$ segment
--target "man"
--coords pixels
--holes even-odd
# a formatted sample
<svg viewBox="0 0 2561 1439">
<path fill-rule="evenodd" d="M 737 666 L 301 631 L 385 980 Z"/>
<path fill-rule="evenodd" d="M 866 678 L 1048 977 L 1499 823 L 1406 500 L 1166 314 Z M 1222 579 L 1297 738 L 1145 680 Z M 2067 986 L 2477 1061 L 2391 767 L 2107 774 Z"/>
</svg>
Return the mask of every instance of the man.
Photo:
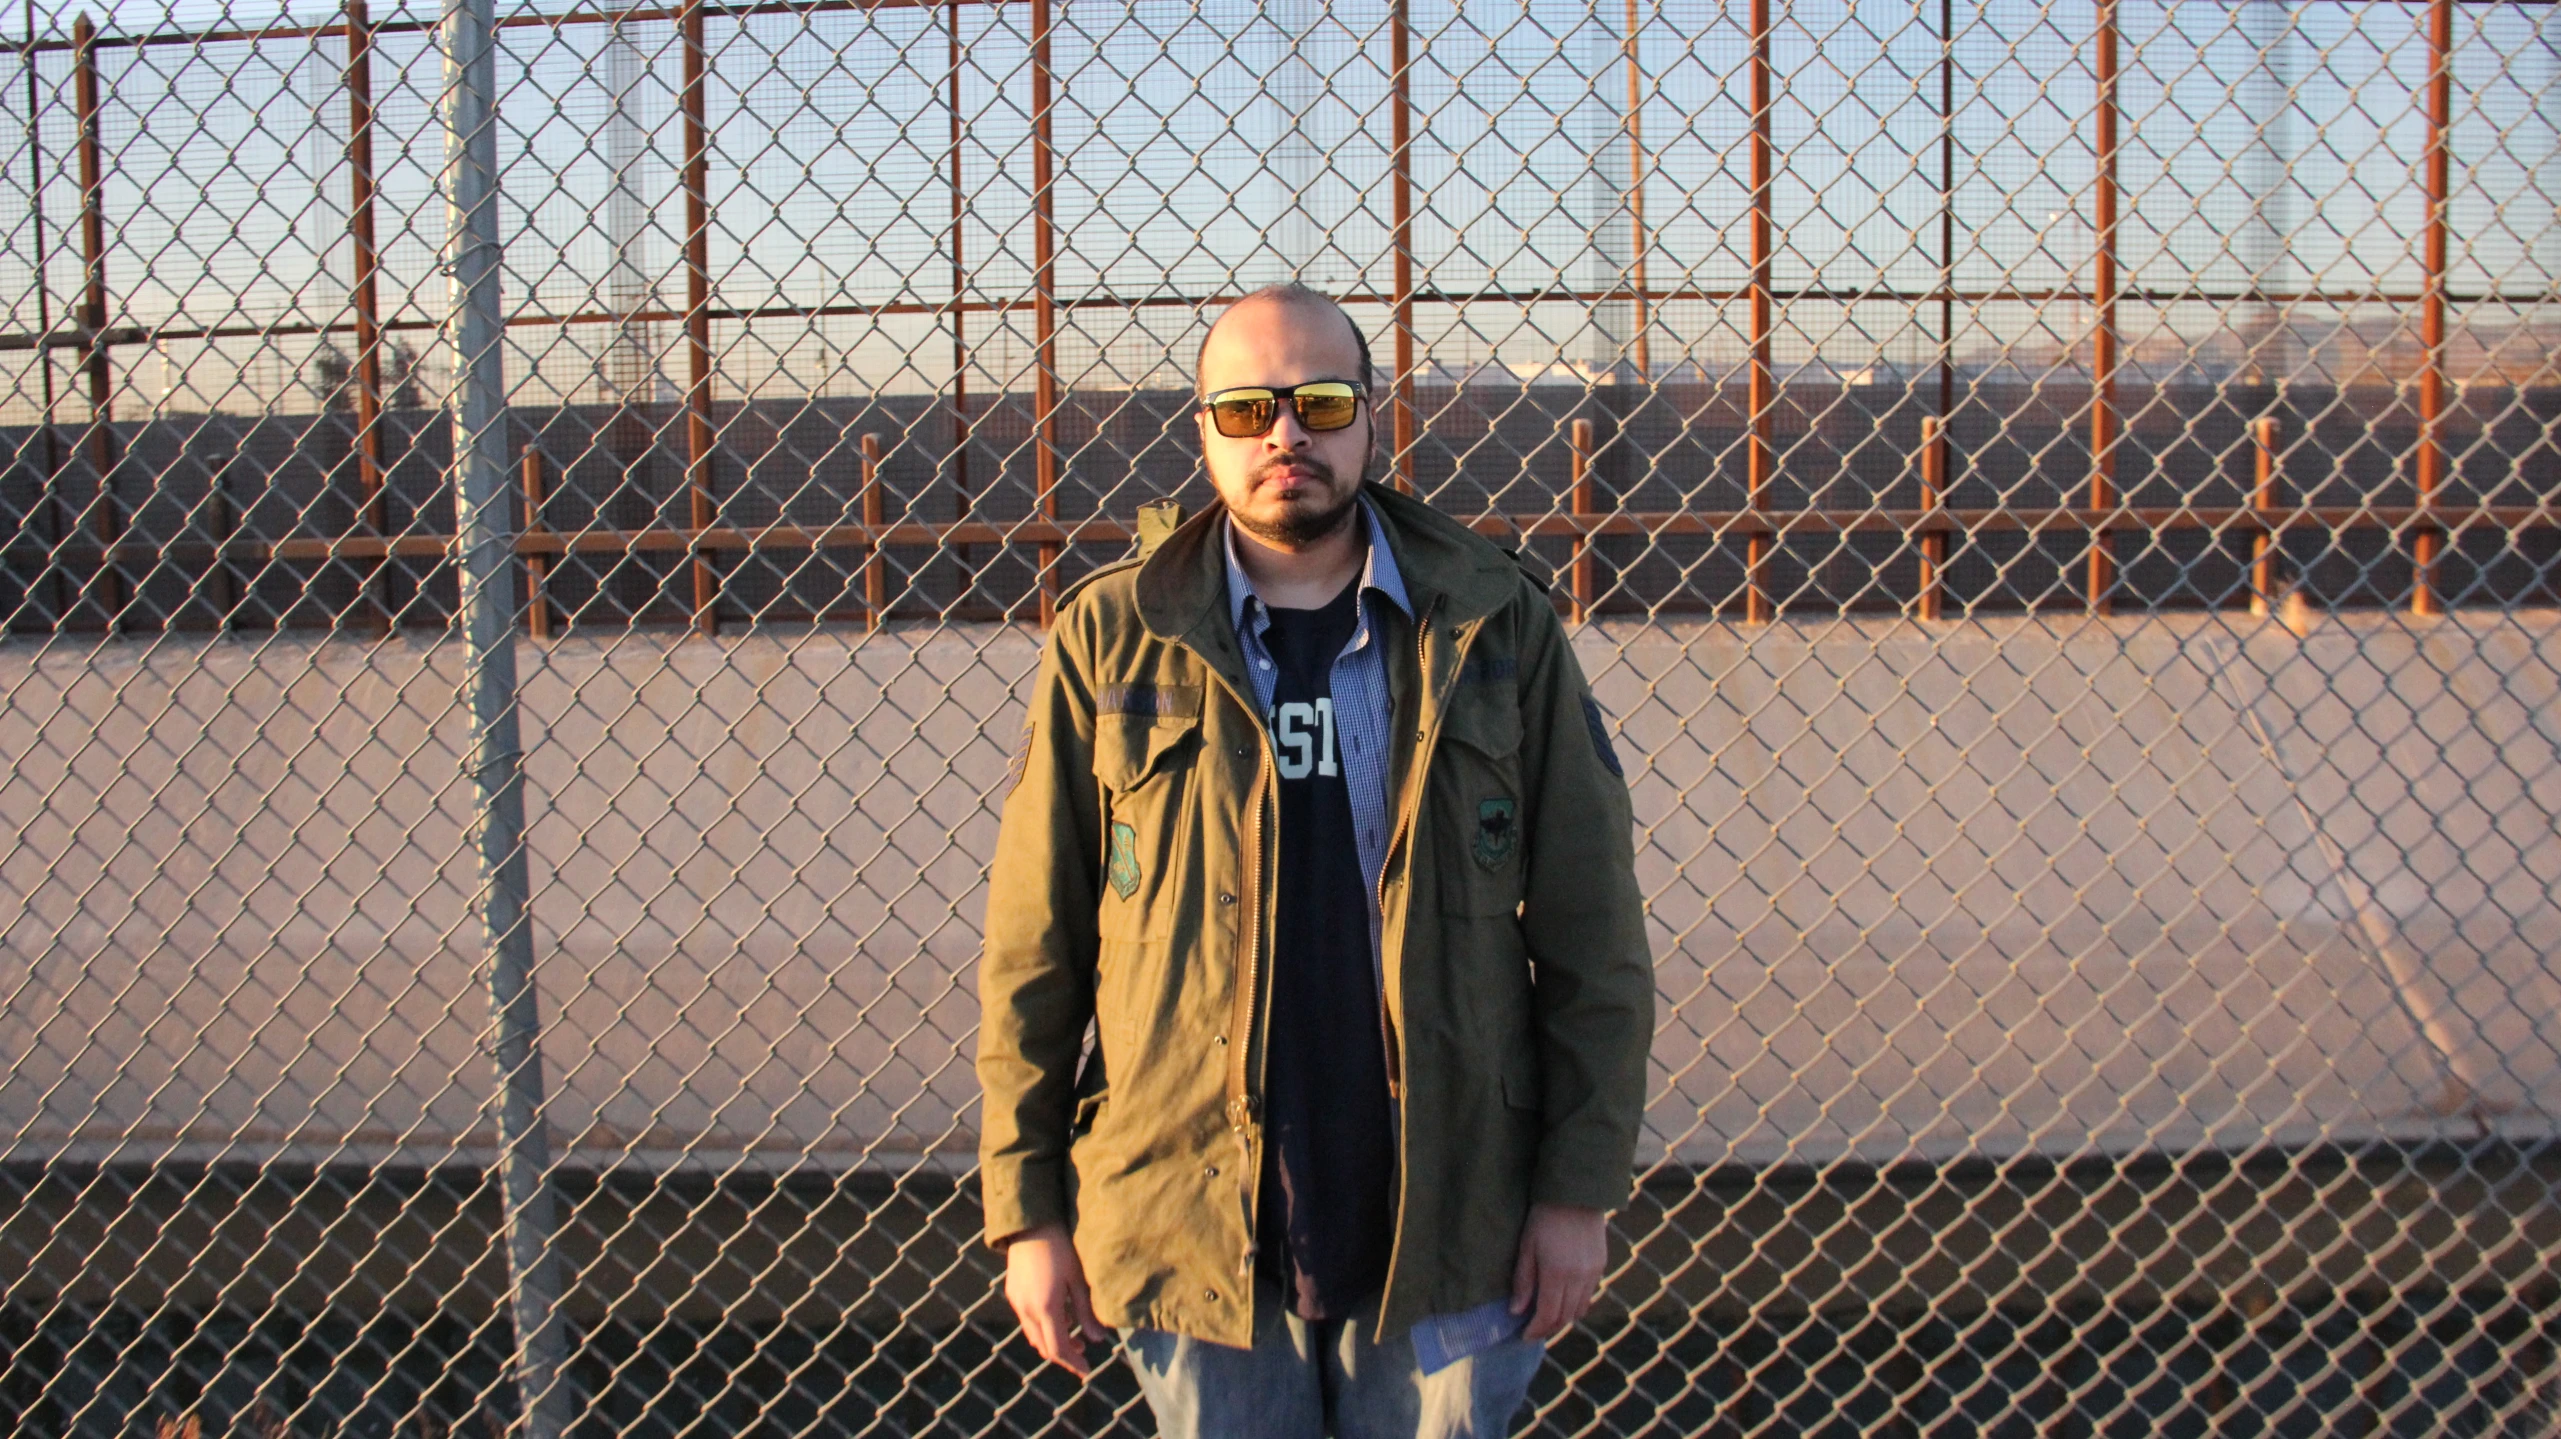
<svg viewBox="0 0 2561 1439">
<path fill-rule="evenodd" d="M 1181 1436 L 1503 1434 L 1550 1339 L 1590 1306 L 1605 1260 L 1605 1212 L 1628 1194 L 1652 1023 L 1652 987 L 1623 776 L 1550 599 L 1503 551 L 1422 504 L 1366 481 L 1377 428 L 1366 339 L 1333 301 L 1295 284 L 1247 296 L 1214 324 L 1198 356 L 1198 432 L 1219 504 L 1069 592 L 1045 650 L 993 871 L 981 984 L 982 1171 L 989 1240 L 1006 1252 L 1008 1298 L 1040 1354 L 1084 1375 L 1087 1342 L 1118 1328 L 1163 1432 Z"/>
</svg>

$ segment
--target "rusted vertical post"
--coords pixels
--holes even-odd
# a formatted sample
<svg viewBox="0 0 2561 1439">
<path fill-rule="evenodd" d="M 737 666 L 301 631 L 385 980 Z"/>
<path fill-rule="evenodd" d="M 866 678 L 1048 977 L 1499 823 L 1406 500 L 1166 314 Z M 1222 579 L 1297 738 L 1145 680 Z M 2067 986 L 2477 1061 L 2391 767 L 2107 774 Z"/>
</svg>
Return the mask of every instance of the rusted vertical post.
<svg viewBox="0 0 2561 1439">
<path fill-rule="evenodd" d="M 1925 622 L 1942 619 L 1943 601 L 1943 578 L 1947 555 L 1948 537 L 1937 514 L 1945 501 L 1946 425 L 1940 416 L 1925 416 L 1921 422 L 1921 505 L 1927 516 L 1920 546 L 1917 617 Z"/>
<path fill-rule="evenodd" d="M 1595 513 L 1591 465 L 1594 446 L 1594 426 L 1590 419 L 1574 419 L 1570 426 L 1569 512 L 1578 518 L 1587 518 Z M 1587 531 L 1577 528 L 1570 571 L 1571 618 L 1578 623 L 1587 618 L 1594 603 L 1595 579 L 1592 551 L 1593 538 Z"/>
<path fill-rule="evenodd" d="M 877 434 L 865 433 L 859 439 L 861 491 L 860 498 L 862 521 L 868 536 L 862 579 L 867 629 L 876 631 L 883 626 L 887 601 L 886 580 L 880 535 L 885 526 L 885 505 L 880 482 L 881 441 Z"/>
<path fill-rule="evenodd" d="M 1942 51 L 1939 67 L 1939 261 L 1938 294 L 1940 341 L 1937 369 L 1936 413 L 1921 420 L 1921 503 L 1923 510 L 1935 512 L 1946 505 L 1950 423 L 1954 406 L 1953 347 L 1956 248 L 1953 209 L 1955 182 L 1954 104 L 1955 37 L 1953 0 L 1939 0 L 1938 19 Z M 1949 540 L 1935 515 L 1921 536 L 1916 617 L 1930 623 L 1944 616 L 1944 579 Z"/>
<path fill-rule="evenodd" d="M 687 410 L 689 525 L 697 533 L 713 525 L 714 434 L 711 418 L 711 374 L 708 261 L 708 144 L 706 118 L 707 48 L 702 0 L 684 0 L 680 15 L 683 51 L 683 179 L 686 236 L 688 385 Z M 717 580 L 710 556 L 697 545 L 690 547 L 694 629 L 705 634 L 717 633 Z"/>
<path fill-rule="evenodd" d="M 971 506 L 968 455 L 970 425 L 966 379 L 968 354 L 964 308 L 967 286 L 963 249 L 965 209 L 962 151 L 964 132 L 962 113 L 962 48 L 960 28 L 962 0 L 950 0 L 948 31 L 952 329 L 953 355 L 951 452 L 955 523 L 966 521 Z M 976 579 L 969 569 L 972 553 L 967 545 L 957 547 L 957 557 L 963 571 L 958 593 L 965 597 Z"/>
<path fill-rule="evenodd" d="M 100 111 L 101 103 L 93 23 L 85 13 L 74 20 L 75 94 L 78 127 L 77 158 L 82 199 L 81 233 L 84 268 L 83 329 L 92 414 L 85 447 L 95 475 L 96 491 L 89 522 L 103 550 L 98 582 L 104 595 L 109 630 L 122 627 L 127 592 L 115 550 L 124 535 L 124 517 L 111 484 L 116 448 L 113 427 L 113 381 L 105 335 L 108 309 L 104 253 L 103 164 Z"/>
<path fill-rule="evenodd" d="M 1032 48 L 1033 187 L 1035 247 L 1036 386 L 1035 473 L 1039 515 L 1054 522 L 1059 516 L 1056 419 L 1060 399 L 1055 354 L 1055 241 L 1051 50 L 1054 0 L 1031 0 Z M 1064 548 L 1055 541 L 1043 541 L 1038 548 L 1038 621 L 1044 629 L 1053 621 L 1060 588 L 1057 569 Z"/>
<path fill-rule="evenodd" d="M 1946 504 L 1950 433 L 1954 404 L 1953 348 L 1956 244 L 1953 211 L 1955 177 L 1954 104 L 1955 38 L 1953 0 L 1940 0 L 1938 23 L 1943 47 L 1940 66 L 1939 223 L 1940 232 L 1939 301 L 1940 341 L 1937 375 L 1936 414 L 1922 419 L 1922 507 L 1935 512 Z M 1926 623 L 1944 618 L 1944 578 L 1949 546 L 1948 532 L 1935 517 L 1921 539 L 1917 617 Z"/>
<path fill-rule="evenodd" d="M 374 211 L 376 188 L 372 149 L 374 109 L 370 83 L 371 30 L 366 0 L 345 0 L 348 52 L 346 77 L 350 124 L 347 152 L 351 173 L 351 207 L 349 217 L 357 355 L 355 359 L 358 487 L 357 528 L 379 534 L 385 533 L 380 334 L 377 288 L 378 264 Z M 376 561 L 364 592 L 371 602 L 370 624 L 387 634 L 394 613 L 386 564 Z"/>
<path fill-rule="evenodd" d="M 1943 49 L 1940 68 L 1940 251 L 1939 301 L 1941 340 L 1938 369 L 1937 411 L 1940 422 L 1936 447 L 1939 463 L 1939 481 L 1943 487 L 1946 473 L 1947 426 L 1952 423 L 1954 403 L 1953 344 L 1956 248 L 1953 203 L 1955 184 L 1955 146 L 1953 125 L 1955 49 L 1953 23 L 1953 0 L 1941 0 L 1939 12 Z M 1940 557 L 1943 563 L 1945 541 L 1942 535 Z"/>
<path fill-rule="evenodd" d="M 1394 479 L 1399 492 L 1415 492 L 1414 464 L 1417 430 L 1413 375 L 1415 362 L 1413 307 L 1414 283 L 1412 230 L 1411 113 L 1410 103 L 1411 43 L 1408 0 L 1391 0 L 1389 10 L 1391 53 L 1391 142 L 1393 249 L 1395 391 L 1393 407 Z"/>
<path fill-rule="evenodd" d="M 2446 477 L 2447 459 L 2443 429 L 2445 403 L 2446 291 L 2449 239 L 2451 88 L 2451 55 L 2453 43 L 2453 0 L 2433 0 L 2429 10 L 2428 135 L 2423 178 L 2427 214 L 2423 248 L 2422 347 L 2419 441 L 2416 462 L 2416 499 L 2424 514 L 2413 530 L 2414 575 L 2411 608 L 2415 615 L 2442 613 L 2436 573 L 2443 535 L 2427 518 L 2424 511 L 2437 500 Z"/>
<path fill-rule="evenodd" d="M 1638 0 L 1626 0 L 1627 29 L 1624 43 L 1627 90 L 1627 128 L 1630 170 L 1627 200 L 1632 232 L 1630 280 L 1634 294 L 1632 359 L 1639 382 L 1650 383 L 1650 300 L 1647 273 L 1648 238 L 1645 224 L 1644 193 L 1646 158 L 1642 137 L 1642 111 L 1643 95 Z M 1627 444 L 1623 431 L 1619 443 Z"/>
<path fill-rule="evenodd" d="M 548 530 L 544 517 L 546 482 L 540 446 L 529 443 L 522 448 L 521 477 L 524 505 L 524 531 L 529 538 L 547 536 Z M 525 556 L 528 575 L 527 600 L 529 633 L 534 640 L 547 640 L 552 632 L 550 608 L 547 598 L 547 578 L 551 563 L 549 555 L 541 548 L 529 548 Z"/>
<path fill-rule="evenodd" d="M 26 64 L 30 172 L 28 192 L 33 248 L 34 287 L 36 292 L 39 342 L 37 351 L 43 409 L 44 507 L 49 535 L 47 566 L 54 598 L 54 627 L 57 631 L 68 619 L 75 602 L 61 552 L 70 531 L 61 507 L 60 482 L 62 460 L 58 435 L 47 248 L 44 231 L 40 88 L 35 46 L 36 18 L 33 0 L 24 0 L 27 45 L 22 54 Z"/>
<path fill-rule="evenodd" d="M 209 480 L 209 504 L 212 514 L 215 548 L 214 573 L 219 579 L 218 593 L 221 610 L 215 628 L 225 631 L 235 628 L 244 590 L 239 571 L 231 563 L 231 546 L 237 531 L 237 518 L 227 490 L 227 478 L 238 457 L 236 447 L 230 456 L 212 470 Z"/>
<path fill-rule="evenodd" d="M 2119 429 L 2115 390 L 2118 361 L 2117 283 L 2119 110 L 2118 105 L 2118 24 L 2116 0 L 2099 0 L 2096 38 L 2096 243 L 2093 257 L 2095 312 L 2089 508 L 2102 515 L 2116 506 Z M 2094 616 L 2111 613 L 2115 576 L 2113 534 L 2101 519 L 2091 529 L 2087 579 L 2087 604 Z"/>
<path fill-rule="evenodd" d="M 2273 417 L 2262 417 L 2251 422 L 2254 476 L 2252 504 L 2258 523 L 2252 540 L 2251 614 L 2263 616 L 2273 612 L 2277 583 L 2277 560 L 2273 526 L 2277 507 L 2277 420 Z"/>
<path fill-rule="evenodd" d="M 1760 524 L 1769 505 L 1774 466 L 1772 435 L 1774 388 L 1771 359 L 1771 336 L 1774 322 L 1772 284 L 1773 223 L 1772 70 L 1771 0 L 1751 0 L 1750 92 L 1752 105 L 1750 255 L 1752 271 L 1749 295 L 1751 352 L 1747 398 L 1750 428 L 1747 450 L 1747 505 L 1754 517 L 1747 538 L 1747 623 L 1769 623 L 1776 613 L 1767 573 L 1774 540 Z"/>
</svg>

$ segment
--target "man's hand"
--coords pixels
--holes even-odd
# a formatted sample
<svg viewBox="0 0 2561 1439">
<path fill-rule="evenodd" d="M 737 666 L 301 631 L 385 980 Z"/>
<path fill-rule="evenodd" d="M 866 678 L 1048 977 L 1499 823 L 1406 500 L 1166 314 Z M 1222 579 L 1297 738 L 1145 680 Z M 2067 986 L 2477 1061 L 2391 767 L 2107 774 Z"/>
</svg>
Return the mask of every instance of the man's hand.
<svg viewBox="0 0 2561 1439">
<path fill-rule="evenodd" d="M 1092 1365 L 1085 1352 L 1085 1342 L 1109 1343 L 1109 1332 L 1095 1316 L 1081 1263 L 1065 1226 L 1052 1224 L 1026 1232 L 1006 1245 L 1006 1296 L 1024 1331 L 1039 1354 L 1082 1378 L 1090 1375 Z"/>
<path fill-rule="evenodd" d="M 1543 1343 L 1582 1318 L 1592 1305 L 1606 1258 L 1606 1219 L 1602 1210 L 1562 1205 L 1532 1204 L 1523 1232 L 1515 1268 L 1511 1312 L 1532 1315 L 1525 1336 Z"/>
</svg>

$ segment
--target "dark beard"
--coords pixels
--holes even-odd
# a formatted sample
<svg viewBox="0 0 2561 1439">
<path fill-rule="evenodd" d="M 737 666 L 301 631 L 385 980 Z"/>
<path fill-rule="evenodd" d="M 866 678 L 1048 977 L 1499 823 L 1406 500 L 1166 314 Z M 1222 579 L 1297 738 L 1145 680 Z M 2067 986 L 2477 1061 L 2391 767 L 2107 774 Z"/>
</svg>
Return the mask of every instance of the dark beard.
<svg viewBox="0 0 2561 1439">
<path fill-rule="evenodd" d="M 1289 550 L 1303 549 L 1345 528 L 1353 516 L 1361 485 L 1367 481 L 1368 459 L 1364 458 L 1361 476 L 1336 505 L 1321 511 L 1292 506 L 1276 524 L 1253 519 L 1231 510 L 1229 518 L 1257 538 L 1276 547 Z M 1294 463 L 1314 471 L 1330 491 L 1336 476 L 1329 466 L 1310 457 L 1299 457 Z"/>
</svg>

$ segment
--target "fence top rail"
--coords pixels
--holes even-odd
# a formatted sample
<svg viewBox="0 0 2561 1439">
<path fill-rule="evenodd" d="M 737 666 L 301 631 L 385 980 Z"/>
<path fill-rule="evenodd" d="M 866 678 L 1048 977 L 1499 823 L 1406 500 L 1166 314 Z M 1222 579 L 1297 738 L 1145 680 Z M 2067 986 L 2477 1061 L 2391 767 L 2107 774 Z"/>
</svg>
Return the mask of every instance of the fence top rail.
<svg viewBox="0 0 2561 1439">
<path fill-rule="evenodd" d="M 706 18 L 744 18 L 764 15 L 949 8 L 958 5 L 997 7 L 1029 0 L 749 0 L 745 3 L 704 3 L 697 6 L 646 5 L 619 9 L 585 8 L 549 14 L 520 12 L 496 17 L 498 29 L 648 22 L 675 22 L 695 12 Z M 343 36 L 350 32 L 346 22 L 197 30 L 158 30 L 145 33 L 95 36 L 88 45 L 93 50 L 185 44 L 210 44 Z M 35 39 L 0 40 L 0 52 L 51 52 L 80 49 L 77 41 L 55 38 Z M 364 28 L 372 35 L 431 32 L 443 23 L 439 19 L 372 23 Z M 2487 10 L 2531 8 L 2550 5 L 2556 0 L 2452 0 L 2460 8 Z M 2298 4 L 2375 8 L 2376 0 L 2297 0 Z M 2425 12 L 2435 0 L 2381 0 L 2390 7 Z"/>
<path fill-rule="evenodd" d="M 953 4 L 1002 5 L 1023 0 L 752 0 L 748 3 L 705 3 L 698 7 L 655 5 L 616 10 L 584 9 L 553 14 L 519 13 L 497 17 L 498 29 L 677 21 L 697 12 L 707 18 L 741 18 L 778 14 L 949 8 Z M 87 47 L 94 50 L 341 37 L 350 33 L 349 24 L 342 22 L 191 31 L 167 30 L 95 37 Z M 0 40 L 0 51 L 45 53 L 80 49 L 74 39 Z M 433 32 L 443 23 L 438 19 L 369 23 L 362 28 L 370 35 Z"/>
<path fill-rule="evenodd" d="M 1876 508 L 1521 514 L 1487 514 L 1461 518 L 1474 531 L 1498 540 L 1556 536 L 1779 536 L 1808 533 L 2081 531 L 2119 528 L 2283 533 L 2290 530 L 2407 529 L 2417 526 L 2516 530 L 2561 525 L 2561 505 L 2161 506 L 2162 507 Z M 1016 521 L 905 522 L 886 524 L 530 529 L 514 541 L 520 555 L 1005 544 L 1127 543 L 1137 537 L 1137 525 L 1113 517 L 1061 520 L 1034 517 Z M 293 561 L 436 557 L 453 548 L 449 534 L 413 533 L 232 542 L 220 547 L 198 541 L 192 548 Z M 124 541 L 119 554 L 168 553 L 190 546 Z"/>
<path fill-rule="evenodd" d="M 2361 305 L 2415 305 L 2434 298 L 2450 304 L 2561 304 L 2561 285 L 2532 289 L 2430 293 L 2348 289 L 2287 291 L 2120 288 L 2112 298 L 2144 304 Z M 359 324 L 349 321 L 216 325 L 124 325 L 95 331 L 71 324 L 46 333 L 0 332 L 0 351 L 151 345 L 167 342 L 354 333 Z M 934 316 L 1036 312 L 1038 297 L 704 308 L 701 318 L 723 323 L 839 317 Z M 1969 305 L 2095 303 L 2108 297 L 2089 290 L 2051 289 L 1939 290 L 1807 286 L 1770 288 L 1766 295 L 1777 302 L 1917 304 L 1948 301 Z M 1558 303 L 1587 304 L 1619 301 L 1741 303 L 1761 293 L 1747 286 L 1739 289 L 1621 290 L 1578 291 L 1559 288 L 1463 291 L 1417 290 L 1410 303 L 1431 306 Z M 517 312 L 502 317 L 509 327 L 673 323 L 695 318 L 690 309 L 661 308 L 629 311 Z M 1210 293 L 1198 295 L 1056 295 L 1048 302 L 1057 309 L 1213 308 L 1234 304 L 1243 294 Z M 438 331 L 440 319 L 382 319 L 373 323 L 383 331 Z M 1399 304 L 1395 296 L 1358 291 L 1339 297 L 1346 306 Z"/>
</svg>

